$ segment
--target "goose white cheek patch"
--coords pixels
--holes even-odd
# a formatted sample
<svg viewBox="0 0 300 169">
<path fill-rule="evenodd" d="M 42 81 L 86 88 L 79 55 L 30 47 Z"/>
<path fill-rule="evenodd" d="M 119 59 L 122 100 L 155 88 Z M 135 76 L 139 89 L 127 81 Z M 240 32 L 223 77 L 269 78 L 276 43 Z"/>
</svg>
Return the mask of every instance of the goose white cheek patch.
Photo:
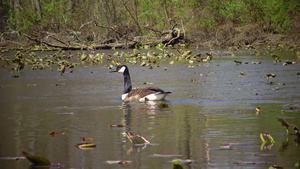
<svg viewBox="0 0 300 169">
<path fill-rule="evenodd" d="M 123 67 L 117 72 L 122 73 L 125 71 L 126 67 L 123 66 Z"/>
</svg>

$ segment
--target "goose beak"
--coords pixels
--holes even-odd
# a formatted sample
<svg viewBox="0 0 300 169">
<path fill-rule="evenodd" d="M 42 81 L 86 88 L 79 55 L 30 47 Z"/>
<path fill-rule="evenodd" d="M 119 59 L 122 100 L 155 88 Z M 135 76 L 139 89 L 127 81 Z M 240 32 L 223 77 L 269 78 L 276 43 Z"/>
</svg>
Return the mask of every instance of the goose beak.
<svg viewBox="0 0 300 169">
<path fill-rule="evenodd" d="M 114 70 L 116 71 L 110 71 L 110 73 L 117 73 L 119 71 Z"/>
</svg>

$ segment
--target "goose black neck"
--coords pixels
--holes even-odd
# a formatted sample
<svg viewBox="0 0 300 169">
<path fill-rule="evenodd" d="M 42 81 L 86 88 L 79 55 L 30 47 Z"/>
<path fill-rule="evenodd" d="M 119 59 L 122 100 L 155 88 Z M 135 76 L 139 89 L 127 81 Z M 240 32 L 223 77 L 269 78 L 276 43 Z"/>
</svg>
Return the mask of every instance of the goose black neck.
<svg viewBox="0 0 300 169">
<path fill-rule="evenodd" d="M 124 80 L 124 94 L 127 93 L 128 93 L 132 90 L 132 86 L 130 76 L 128 69 L 127 69 L 123 72 Z"/>
</svg>

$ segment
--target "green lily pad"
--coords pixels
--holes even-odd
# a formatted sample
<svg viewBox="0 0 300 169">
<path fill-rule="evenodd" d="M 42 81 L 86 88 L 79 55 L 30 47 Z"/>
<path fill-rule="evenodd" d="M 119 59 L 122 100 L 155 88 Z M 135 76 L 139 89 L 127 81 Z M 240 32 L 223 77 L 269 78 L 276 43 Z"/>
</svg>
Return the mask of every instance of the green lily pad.
<svg viewBox="0 0 300 169">
<path fill-rule="evenodd" d="M 90 150 L 95 148 L 97 146 L 95 144 L 91 143 L 78 143 L 80 144 L 76 144 L 75 147 L 76 147 L 83 150 Z"/>
</svg>

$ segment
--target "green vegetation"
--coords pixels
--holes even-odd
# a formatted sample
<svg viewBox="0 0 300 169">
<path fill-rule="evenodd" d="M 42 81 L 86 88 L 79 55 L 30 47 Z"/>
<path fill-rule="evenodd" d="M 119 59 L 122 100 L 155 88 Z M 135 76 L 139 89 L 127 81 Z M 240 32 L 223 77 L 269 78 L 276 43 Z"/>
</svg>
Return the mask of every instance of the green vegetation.
<svg viewBox="0 0 300 169">
<path fill-rule="evenodd" d="M 0 0 L 0 30 L 2 33 L 2 44 L 8 39 L 20 42 L 22 39 L 16 39 L 16 32 L 27 34 L 40 39 L 53 37 L 55 35 L 62 37 L 64 42 L 77 41 L 87 43 L 100 43 L 105 39 L 109 39 L 113 38 L 119 40 L 141 36 L 157 37 L 165 30 L 170 30 L 176 23 L 178 28 L 183 28 L 188 38 L 195 42 L 200 41 L 212 40 L 214 45 L 230 45 L 242 43 L 254 43 L 253 36 L 273 34 L 290 35 L 287 39 L 293 42 L 293 35 L 298 35 L 300 30 L 300 2 L 297 0 L 206 0 L 201 1 L 195 0 L 117 0 L 113 1 L 109 0 L 63 0 L 59 1 L 49 0 L 38 0 L 24 1 L 16 0 L 12 1 L 8 0 Z M 235 36 L 237 33 L 240 37 Z"/>
</svg>

